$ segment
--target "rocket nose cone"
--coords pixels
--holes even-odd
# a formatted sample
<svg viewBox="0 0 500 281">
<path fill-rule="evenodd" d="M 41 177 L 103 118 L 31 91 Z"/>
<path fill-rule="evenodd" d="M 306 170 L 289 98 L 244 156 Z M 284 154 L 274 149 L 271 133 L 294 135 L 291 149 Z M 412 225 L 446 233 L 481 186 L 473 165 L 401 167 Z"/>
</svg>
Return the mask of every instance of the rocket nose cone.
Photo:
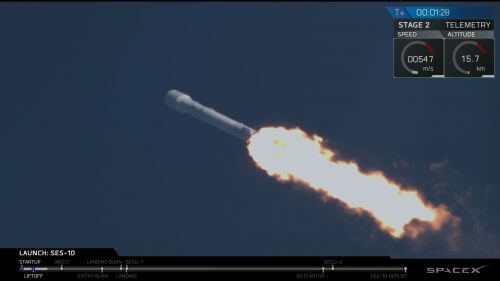
<svg viewBox="0 0 500 281">
<path fill-rule="evenodd" d="M 169 90 L 166 94 L 164 98 L 164 100 L 167 106 L 168 106 L 175 109 L 176 108 L 175 106 L 179 97 L 186 96 L 188 96 L 187 95 L 177 90 Z"/>
</svg>

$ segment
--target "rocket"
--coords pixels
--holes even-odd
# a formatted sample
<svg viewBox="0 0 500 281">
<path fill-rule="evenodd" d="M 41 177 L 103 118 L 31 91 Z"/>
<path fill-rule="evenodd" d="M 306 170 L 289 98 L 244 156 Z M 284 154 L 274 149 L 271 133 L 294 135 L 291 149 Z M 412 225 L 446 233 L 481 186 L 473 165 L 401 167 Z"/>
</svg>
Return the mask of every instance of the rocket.
<svg viewBox="0 0 500 281">
<path fill-rule="evenodd" d="M 209 124 L 227 133 L 244 141 L 249 140 L 247 139 L 257 131 L 240 122 L 234 120 L 222 114 L 211 108 L 205 106 L 194 100 L 188 95 L 177 90 L 169 90 L 165 96 L 165 104 L 181 113 L 187 114 L 199 120 Z"/>
</svg>

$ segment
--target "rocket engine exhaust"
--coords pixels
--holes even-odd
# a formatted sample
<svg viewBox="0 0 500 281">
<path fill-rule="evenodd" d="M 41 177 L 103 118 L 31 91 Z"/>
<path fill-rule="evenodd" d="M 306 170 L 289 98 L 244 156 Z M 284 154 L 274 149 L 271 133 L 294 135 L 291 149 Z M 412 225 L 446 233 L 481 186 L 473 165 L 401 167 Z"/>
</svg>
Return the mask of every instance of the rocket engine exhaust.
<svg viewBox="0 0 500 281">
<path fill-rule="evenodd" d="M 165 103 L 170 107 L 178 111 L 178 112 L 187 114 L 195 118 L 211 125 L 227 133 L 244 141 L 248 140 L 250 136 L 256 132 L 255 130 L 220 113 L 211 108 L 204 106 L 196 101 L 192 100 L 190 96 L 177 90 L 169 90 L 165 96 Z"/>
<path fill-rule="evenodd" d="M 264 127 L 257 131 L 193 100 L 186 94 L 176 90 L 169 90 L 165 96 L 165 101 L 168 106 L 178 111 L 192 116 L 246 142 L 249 154 L 258 167 L 266 171 L 268 175 L 282 181 L 294 181 L 319 193 L 326 199 L 337 200 L 343 203 L 347 210 L 353 211 L 358 214 L 368 214 L 376 221 L 379 228 L 395 238 L 408 237 L 414 239 L 427 230 L 439 231 L 446 222 L 458 223 L 460 219 L 451 214 L 446 205 L 442 204 L 437 206 L 427 202 L 422 194 L 415 189 L 406 189 L 389 179 L 380 171 L 365 173 L 361 171 L 356 163 L 343 161 L 335 158 L 335 153 L 323 145 L 321 136 L 310 136 L 298 128 L 290 129 L 279 127 Z"/>
</svg>

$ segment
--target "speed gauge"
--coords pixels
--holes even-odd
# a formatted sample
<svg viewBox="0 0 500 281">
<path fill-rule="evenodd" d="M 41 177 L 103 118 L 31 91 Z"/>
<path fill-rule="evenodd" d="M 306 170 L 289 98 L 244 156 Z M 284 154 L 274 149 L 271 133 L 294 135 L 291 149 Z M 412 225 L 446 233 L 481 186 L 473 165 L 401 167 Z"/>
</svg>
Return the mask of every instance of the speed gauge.
<svg viewBox="0 0 500 281">
<path fill-rule="evenodd" d="M 402 39 L 395 39 L 394 44 L 394 77 L 443 77 L 443 42 L 439 39 L 418 39 L 414 40 Z"/>
</svg>

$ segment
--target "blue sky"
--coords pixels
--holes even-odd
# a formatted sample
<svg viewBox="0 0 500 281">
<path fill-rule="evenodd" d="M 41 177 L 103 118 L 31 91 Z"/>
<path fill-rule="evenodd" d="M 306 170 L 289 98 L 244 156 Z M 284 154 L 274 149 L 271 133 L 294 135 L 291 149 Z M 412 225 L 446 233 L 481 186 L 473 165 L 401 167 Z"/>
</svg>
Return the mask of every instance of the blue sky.
<svg viewBox="0 0 500 281">
<path fill-rule="evenodd" d="M 113 247 L 126 255 L 387 255 L 409 257 L 499 257 L 500 250 L 499 171 L 499 79 L 394 79 L 392 73 L 392 49 L 393 21 L 381 3 L 253 3 L 0 3 L 0 189 L 1 247 Z M 379 230 L 369 218 L 350 215 L 335 202 L 324 203 L 317 195 L 299 186 L 277 182 L 255 166 L 241 142 L 202 123 L 167 108 L 161 97 L 172 87 L 189 93 L 193 98 L 255 128 L 272 125 L 298 126 L 308 132 L 319 134 L 346 159 L 356 160 L 364 170 L 379 169 L 400 183 L 418 188 L 433 204 L 445 203 L 462 221 L 459 228 L 428 234 L 417 241 L 395 240 Z"/>
</svg>

